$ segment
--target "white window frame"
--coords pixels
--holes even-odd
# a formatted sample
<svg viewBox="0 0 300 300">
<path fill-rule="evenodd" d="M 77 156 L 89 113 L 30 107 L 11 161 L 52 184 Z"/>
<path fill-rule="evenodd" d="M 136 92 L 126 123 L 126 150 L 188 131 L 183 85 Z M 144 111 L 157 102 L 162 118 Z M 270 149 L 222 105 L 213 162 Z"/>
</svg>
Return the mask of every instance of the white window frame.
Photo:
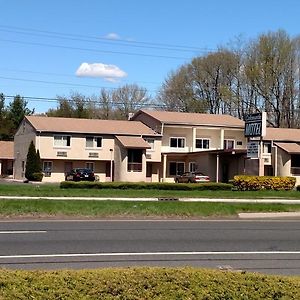
<svg viewBox="0 0 300 300">
<path fill-rule="evenodd" d="M 235 149 L 235 140 L 233 139 L 224 139 L 224 149 Z M 228 147 L 228 142 L 233 142 L 233 147 L 231 148 Z"/>
<path fill-rule="evenodd" d="M 95 167 L 95 163 L 93 162 L 86 162 L 86 168 L 91 169 L 94 173 Z M 92 168 L 89 167 L 92 166 Z"/>
<path fill-rule="evenodd" d="M 189 162 L 189 172 L 195 172 L 196 170 L 196 162 L 192 161 L 193 162 Z"/>
<path fill-rule="evenodd" d="M 70 148 L 71 146 L 71 135 L 54 135 L 53 138 L 53 144 L 54 148 Z M 70 145 L 56 145 L 55 141 L 59 139 L 57 138 L 60 137 L 60 140 L 63 141 L 64 141 L 64 139 L 65 137 L 68 144 L 68 139 L 69 137 Z"/>
<path fill-rule="evenodd" d="M 90 149 L 101 149 L 103 146 L 103 137 L 101 136 L 86 136 L 85 139 L 85 148 Z M 91 147 L 87 146 L 87 138 L 94 140 L 92 141 L 93 145 Z M 97 139 L 101 139 L 101 145 L 99 148 L 97 145 Z"/>
<path fill-rule="evenodd" d="M 53 168 L 53 162 L 51 161 L 43 161 L 43 171 L 45 176 L 47 177 L 51 177 L 51 175 Z M 45 166 L 49 165 L 50 166 L 49 168 Z"/>
<path fill-rule="evenodd" d="M 169 144 L 170 148 L 177 149 L 184 149 L 186 146 L 186 138 L 184 137 L 170 137 L 169 140 Z M 177 145 L 176 147 L 172 146 L 171 145 L 171 141 L 172 139 L 176 139 L 177 141 Z M 178 140 L 183 140 L 184 142 L 184 143 L 183 147 L 178 147 Z"/>
<path fill-rule="evenodd" d="M 200 138 L 196 138 L 195 144 L 195 148 L 198 149 L 210 149 L 211 140 L 208 138 L 204 138 L 198 137 Z M 202 140 L 202 147 L 197 147 L 197 140 Z M 203 143 L 204 139 L 206 141 L 208 141 L 208 148 L 203 147 Z"/>
<path fill-rule="evenodd" d="M 183 174 L 185 171 L 185 162 L 183 161 L 170 161 L 169 164 L 169 176 L 174 176 L 178 175 L 178 164 L 183 164 Z M 176 163 L 176 174 L 170 174 L 171 167 L 170 169 L 171 162 L 172 163 Z"/>
</svg>

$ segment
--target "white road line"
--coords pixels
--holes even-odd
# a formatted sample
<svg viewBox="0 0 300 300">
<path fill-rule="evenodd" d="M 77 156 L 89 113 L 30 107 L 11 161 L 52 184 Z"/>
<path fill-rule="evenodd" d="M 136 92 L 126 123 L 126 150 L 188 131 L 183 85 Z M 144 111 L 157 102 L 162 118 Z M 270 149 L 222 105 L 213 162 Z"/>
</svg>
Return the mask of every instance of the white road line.
<svg viewBox="0 0 300 300">
<path fill-rule="evenodd" d="M 33 231 L 0 231 L 0 234 L 25 234 L 40 233 L 47 233 L 47 231 L 37 231 L 31 230 Z"/>
<path fill-rule="evenodd" d="M 202 252 L 148 252 L 120 253 L 77 253 L 55 254 L 44 254 L 22 255 L 4 255 L 0 256 L 0 259 L 23 258 L 42 258 L 75 257 L 106 257 L 111 256 L 116 257 L 116 256 L 120 257 L 133 256 L 171 256 L 204 255 L 215 255 L 219 256 L 224 255 L 289 255 L 287 254 L 294 255 L 300 255 L 300 251 L 245 251 L 247 252 L 241 251 L 234 252 L 228 251 L 221 251 L 219 252 L 206 251 Z"/>
</svg>

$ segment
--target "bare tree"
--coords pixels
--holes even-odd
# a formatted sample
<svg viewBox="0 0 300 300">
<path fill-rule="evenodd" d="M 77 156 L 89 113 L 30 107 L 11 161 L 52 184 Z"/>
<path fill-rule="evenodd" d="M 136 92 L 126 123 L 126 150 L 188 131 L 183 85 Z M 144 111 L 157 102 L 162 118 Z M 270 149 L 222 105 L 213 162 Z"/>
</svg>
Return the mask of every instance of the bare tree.
<svg viewBox="0 0 300 300">
<path fill-rule="evenodd" d="M 129 114 L 135 112 L 146 105 L 149 105 L 151 101 L 150 97 L 147 94 L 147 90 L 135 84 L 126 85 L 117 89 L 112 92 L 112 100 L 113 106 L 117 115 L 116 117 L 120 119 L 129 119 Z"/>
</svg>

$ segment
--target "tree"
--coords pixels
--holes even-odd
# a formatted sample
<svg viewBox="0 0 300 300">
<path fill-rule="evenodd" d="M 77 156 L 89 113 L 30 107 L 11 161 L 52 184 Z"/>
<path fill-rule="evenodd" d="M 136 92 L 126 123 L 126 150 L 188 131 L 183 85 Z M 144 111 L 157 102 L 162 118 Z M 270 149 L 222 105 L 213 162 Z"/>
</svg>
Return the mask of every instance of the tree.
<svg viewBox="0 0 300 300">
<path fill-rule="evenodd" d="M 16 95 L 13 100 L 14 101 L 10 102 L 7 110 L 7 119 L 11 121 L 10 135 L 12 139 L 19 125 L 23 119 L 26 115 L 31 115 L 34 113 L 34 109 L 30 110 L 27 106 L 27 102 L 24 98 L 19 95 Z"/>
<path fill-rule="evenodd" d="M 25 176 L 28 180 L 33 181 L 41 181 L 42 177 L 41 170 L 42 170 L 41 166 L 41 162 L 39 153 L 36 149 L 34 144 L 32 140 L 29 146 L 27 156 L 25 170 Z"/>
<path fill-rule="evenodd" d="M 51 109 L 46 112 L 47 116 L 55 117 L 78 118 L 91 118 L 91 113 L 89 105 L 89 99 L 85 96 L 79 93 L 75 93 L 70 94 L 70 97 L 61 96 L 57 96 L 58 100 L 59 103 L 57 108 L 55 109 Z"/>
<path fill-rule="evenodd" d="M 115 90 L 112 94 L 112 99 L 113 105 L 117 114 L 117 118 L 122 119 L 129 119 L 129 114 L 135 112 L 142 107 L 150 104 L 151 100 L 147 94 L 147 90 L 135 84 L 126 85 Z"/>
</svg>

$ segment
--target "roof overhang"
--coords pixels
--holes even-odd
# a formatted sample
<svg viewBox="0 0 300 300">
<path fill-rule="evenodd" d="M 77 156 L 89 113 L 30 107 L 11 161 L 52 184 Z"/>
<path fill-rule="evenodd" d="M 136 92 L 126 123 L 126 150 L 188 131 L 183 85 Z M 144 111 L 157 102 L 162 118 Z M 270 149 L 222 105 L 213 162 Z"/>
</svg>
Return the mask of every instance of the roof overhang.
<svg viewBox="0 0 300 300">
<path fill-rule="evenodd" d="M 121 144 L 124 148 L 133 149 L 150 149 L 151 147 L 142 137 L 130 136 L 116 136 L 116 138 Z"/>
<path fill-rule="evenodd" d="M 277 142 L 273 144 L 275 144 L 275 145 L 283 150 L 289 154 L 300 154 L 300 145 L 296 143 L 289 143 Z"/>
</svg>

